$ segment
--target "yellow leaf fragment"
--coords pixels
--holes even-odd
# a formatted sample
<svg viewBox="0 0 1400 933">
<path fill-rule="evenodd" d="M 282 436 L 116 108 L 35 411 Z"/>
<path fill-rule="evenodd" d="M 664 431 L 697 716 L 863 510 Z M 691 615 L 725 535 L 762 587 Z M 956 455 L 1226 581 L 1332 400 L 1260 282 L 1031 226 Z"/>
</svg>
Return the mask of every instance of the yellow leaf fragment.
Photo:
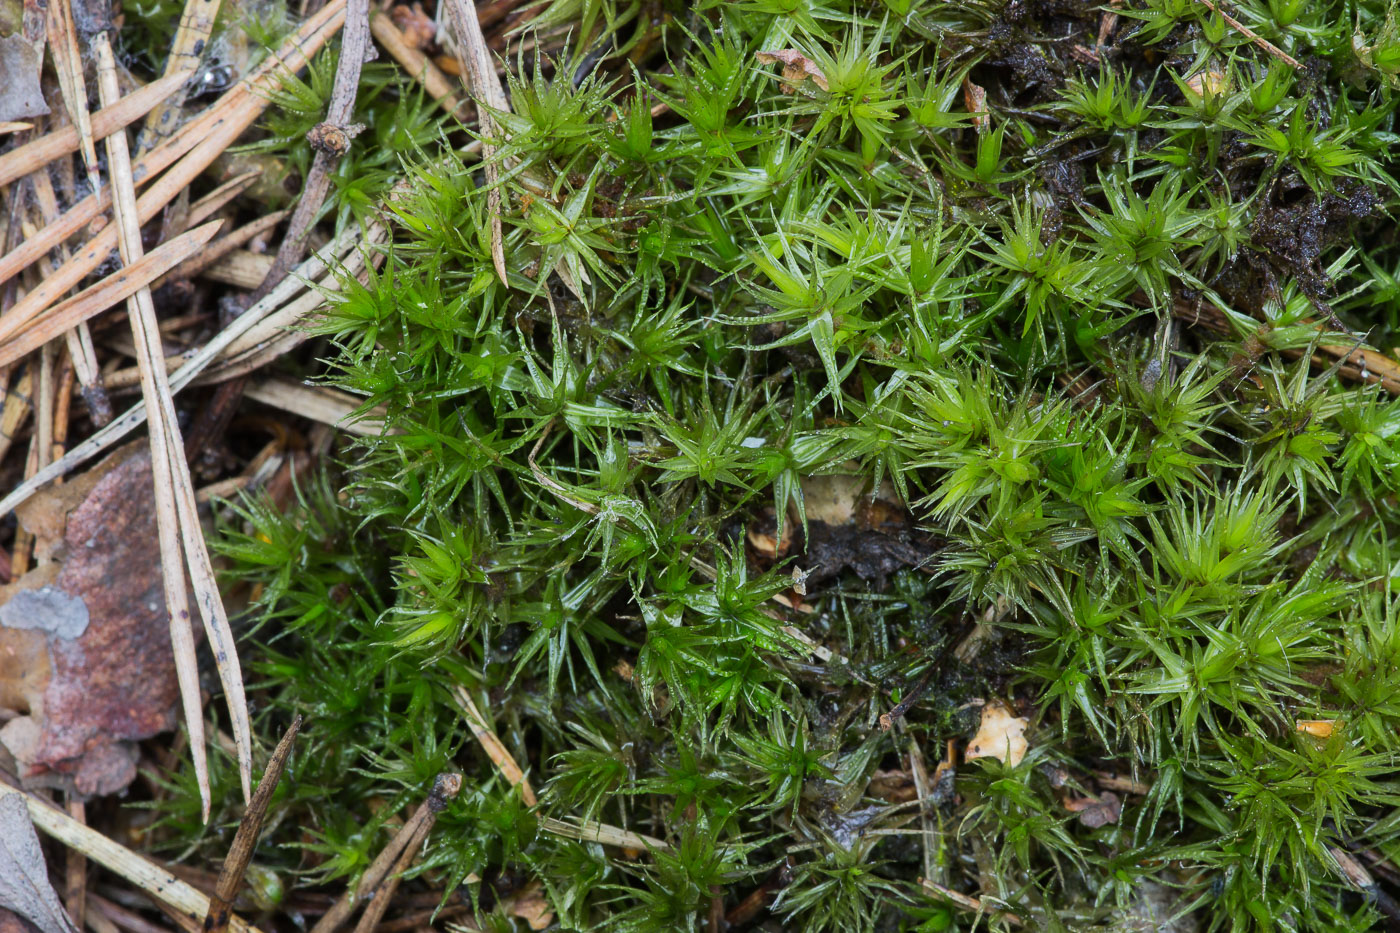
<svg viewBox="0 0 1400 933">
<path fill-rule="evenodd" d="M 1029 748 L 1025 733 L 1028 723 L 1026 718 L 1017 716 L 1003 703 L 995 701 L 986 704 L 983 708 L 978 732 L 970 742 L 964 760 L 972 760 L 985 757 L 994 757 L 1013 767 L 1023 760 Z"/>
</svg>

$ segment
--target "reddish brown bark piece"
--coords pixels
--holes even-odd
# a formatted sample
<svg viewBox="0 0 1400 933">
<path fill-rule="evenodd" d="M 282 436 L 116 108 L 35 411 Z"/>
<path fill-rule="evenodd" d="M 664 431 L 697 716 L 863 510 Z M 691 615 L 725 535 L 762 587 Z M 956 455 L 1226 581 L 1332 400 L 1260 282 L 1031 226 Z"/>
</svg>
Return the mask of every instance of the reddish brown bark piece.
<svg viewBox="0 0 1400 933">
<path fill-rule="evenodd" d="M 143 442 L 120 449 L 74 482 L 37 495 L 18 511 L 20 522 L 37 537 L 36 553 L 52 560 L 0 590 L 0 704 L 19 714 L 0 729 L 0 743 L 17 760 L 23 776 L 35 783 L 67 787 L 83 795 L 114 793 L 135 778 L 133 742 L 173 728 L 178 690 L 169 640 L 151 495 L 151 460 Z"/>
</svg>

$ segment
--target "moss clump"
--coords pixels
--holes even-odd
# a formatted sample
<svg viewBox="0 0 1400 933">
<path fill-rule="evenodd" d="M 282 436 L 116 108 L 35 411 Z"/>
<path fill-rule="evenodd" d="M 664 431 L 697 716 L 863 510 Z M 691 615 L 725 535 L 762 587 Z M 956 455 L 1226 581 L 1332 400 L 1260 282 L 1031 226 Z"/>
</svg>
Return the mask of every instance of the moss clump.
<svg viewBox="0 0 1400 933">
<path fill-rule="evenodd" d="M 703 2 L 688 4 L 550 3 L 544 22 L 576 26 L 568 48 L 514 65 L 499 146 L 508 284 L 493 272 L 484 174 L 457 134 L 409 158 L 385 266 L 365 285 L 351 285 L 319 326 L 334 346 L 330 380 L 385 408 L 391 433 L 361 444 L 289 514 L 249 503 L 223 537 L 238 580 L 259 584 L 261 624 L 245 647 L 267 736 L 299 710 L 312 717 L 294 761 L 268 863 L 315 882 L 355 876 L 385 839 L 369 815 L 421 797 L 439 769 L 464 768 L 468 788 L 441 820 L 418 870 L 423 885 L 470 899 L 502 930 L 514 922 L 499 905 L 532 879 L 541 882 L 558 930 L 758 929 L 968 929 L 974 915 L 919 885 L 923 877 L 983 904 L 982 925 L 1054 929 L 1160 929 L 1176 911 L 1183 929 L 1370 929 L 1394 902 L 1338 865 L 1382 866 L 1397 853 L 1400 644 L 1389 541 L 1400 533 L 1400 407 L 1370 371 L 1337 362 L 1359 342 L 1387 350 L 1400 338 L 1400 257 L 1393 232 L 1396 28 L 1384 4 L 1248 0 L 1232 13 L 1298 68 L 1192 0 L 1134 0 L 1111 8 L 1076 2 Z M 1029 720 L 1029 754 L 1017 765 L 987 757 L 933 773 L 978 727 L 976 700 L 999 701 Z M 541 793 L 532 809 L 472 742 L 449 688 L 467 686 Z M 649 854 L 572 840 L 544 820 L 596 820 L 665 841 Z M 864 495 L 850 520 L 816 517 L 812 476 L 847 475 Z"/>
</svg>

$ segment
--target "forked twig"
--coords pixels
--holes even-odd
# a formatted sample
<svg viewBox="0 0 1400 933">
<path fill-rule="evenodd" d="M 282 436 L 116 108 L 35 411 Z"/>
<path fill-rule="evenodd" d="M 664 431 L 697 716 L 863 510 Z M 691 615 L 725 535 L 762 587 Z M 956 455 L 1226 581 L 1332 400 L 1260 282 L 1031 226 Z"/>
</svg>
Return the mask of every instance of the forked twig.
<svg viewBox="0 0 1400 933">
<path fill-rule="evenodd" d="M 399 829 L 384 848 L 365 870 L 353 892 L 346 891 L 322 917 L 312 929 L 311 933 L 334 933 L 364 900 L 374 895 L 405 849 L 417 848 L 428 834 L 438 815 L 460 791 L 462 780 L 460 773 L 439 774 L 428 797 Z"/>
</svg>

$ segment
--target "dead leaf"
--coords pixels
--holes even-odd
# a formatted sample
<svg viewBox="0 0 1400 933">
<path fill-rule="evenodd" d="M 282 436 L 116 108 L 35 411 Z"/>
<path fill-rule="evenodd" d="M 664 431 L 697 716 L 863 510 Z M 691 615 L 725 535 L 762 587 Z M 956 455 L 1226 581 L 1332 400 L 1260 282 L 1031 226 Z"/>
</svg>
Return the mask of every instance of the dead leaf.
<svg viewBox="0 0 1400 933">
<path fill-rule="evenodd" d="M 777 63 L 783 65 L 782 80 L 789 85 L 788 91 L 799 86 L 809 78 L 822 90 L 829 90 L 828 80 L 817 64 L 795 49 L 784 49 L 772 51 L 760 51 L 756 53 L 756 58 L 760 63 L 769 64 Z"/>
<path fill-rule="evenodd" d="M 1106 791 L 1098 797 L 1070 798 L 1064 801 L 1065 809 L 1077 814 L 1078 822 L 1089 828 L 1098 828 L 1105 825 L 1117 823 L 1121 813 L 1121 802 L 1117 795 L 1110 791 Z"/>
<path fill-rule="evenodd" d="M 1325 720 L 1295 720 L 1296 731 L 1321 739 L 1330 738 L 1335 731 L 1341 727 L 1336 719 L 1329 719 Z"/>
<path fill-rule="evenodd" d="M 979 731 L 970 742 L 964 758 L 970 760 L 986 757 L 994 757 L 1013 767 L 1021 763 L 1029 748 L 1025 733 L 1028 723 L 1027 718 L 1015 716 L 1005 704 L 993 701 L 983 706 Z"/>
<path fill-rule="evenodd" d="M 178 691 L 169 639 L 153 513 L 149 506 L 150 462 L 144 441 L 121 449 L 73 482 L 41 492 L 18 510 L 21 524 L 36 537 L 36 553 L 49 562 L 0 590 L 0 706 L 14 714 L 0 731 L 0 743 L 15 757 L 27 781 L 75 790 L 83 795 L 112 793 L 124 787 L 135 777 L 134 742 L 173 728 Z"/>
<path fill-rule="evenodd" d="M 510 900 L 508 907 L 509 913 L 524 920 L 530 929 L 538 931 L 548 928 L 554 922 L 554 915 L 543 893 L 542 885 L 538 882 L 530 882 L 524 889 Z"/>
<path fill-rule="evenodd" d="M 0 905 L 29 920 L 44 933 L 76 933 L 76 929 L 49 882 L 44 856 L 22 795 L 10 794 L 0 798 Z"/>
<path fill-rule="evenodd" d="M 964 102 L 967 110 L 972 116 L 972 122 L 978 131 L 986 131 L 990 126 L 990 117 L 987 109 L 985 89 L 965 77 L 963 81 Z"/>
</svg>

